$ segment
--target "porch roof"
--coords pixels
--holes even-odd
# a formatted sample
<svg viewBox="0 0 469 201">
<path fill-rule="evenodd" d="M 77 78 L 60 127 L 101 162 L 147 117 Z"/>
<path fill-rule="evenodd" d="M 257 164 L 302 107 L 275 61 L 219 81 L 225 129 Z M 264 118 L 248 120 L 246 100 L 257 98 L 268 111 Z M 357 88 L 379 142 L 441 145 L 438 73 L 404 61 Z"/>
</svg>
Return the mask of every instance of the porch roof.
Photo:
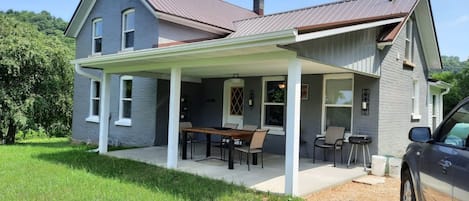
<svg viewBox="0 0 469 201">
<path fill-rule="evenodd" d="M 106 73 L 124 74 L 157 77 L 170 74 L 170 69 L 174 67 L 181 68 L 184 75 L 188 75 L 194 78 L 230 77 L 236 74 L 239 76 L 252 76 L 283 75 L 287 74 L 287 70 L 289 59 L 293 58 L 297 58 L 296 52 L 285 48 L 284 45 L 294 43 L 298 40 L 298 35 L 295 29 L 277 32 L 238 38 L 226 38 L 174 46 L 125 52 L 116 54 L 85 58 L 72 61 L 72 63 L 88 68 L 103 69 Z M 338 73 L 353 72 L 349 69 L 328 65 L 306 58 L 299 58 L 303 67 L 302 74 L 309 74 Z"/>
</svg>

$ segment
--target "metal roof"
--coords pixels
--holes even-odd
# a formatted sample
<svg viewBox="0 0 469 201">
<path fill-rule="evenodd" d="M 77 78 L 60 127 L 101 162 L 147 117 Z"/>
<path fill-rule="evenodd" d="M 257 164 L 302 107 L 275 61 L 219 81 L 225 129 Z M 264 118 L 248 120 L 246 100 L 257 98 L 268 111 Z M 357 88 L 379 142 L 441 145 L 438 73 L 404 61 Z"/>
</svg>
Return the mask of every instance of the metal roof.
<svg viewBox="0 0 469 201">
<path fill-rule="evenodd" d="M 404 16 L 408 15 L 416 4 L 418 0 L 344 0 L 335 2 L 306 8 L 279 13 L 258 17 L 235 21 L 236 31 L 227 37 L 239 37 L 291 29 L 303 29 L 306 27 L 313 27 L 317 30 L 323 26 L 329 26 L 332 24 L 344 24 L 346 22 L 359 22 L 360 20 L 388 18 L 399 16 Z"/>
<path fill-rule="evenodd" d="M 221 0 L 147 0 L 148 3 L 157 11 L 191 20 L 234 31 L 235 29 L 233 22 L 239 20 L 248 18 L 257 17 L 258 15 L 250 10 L 239 7 Z"/>
</svg>

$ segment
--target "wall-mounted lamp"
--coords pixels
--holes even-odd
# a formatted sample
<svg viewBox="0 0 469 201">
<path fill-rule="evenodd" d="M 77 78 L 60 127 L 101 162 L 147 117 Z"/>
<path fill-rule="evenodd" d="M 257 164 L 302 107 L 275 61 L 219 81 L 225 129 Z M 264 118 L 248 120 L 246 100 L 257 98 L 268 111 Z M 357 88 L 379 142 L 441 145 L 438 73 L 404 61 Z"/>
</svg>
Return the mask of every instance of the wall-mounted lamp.
<svg viewBox="0 0 469 201">
<path fill-rule="evenodd" d="M 370 94 L 369 89 L 362 89 L 361 103 L 361 107 L 362 115 L 369 115 L 369 100 L 370 100 L 369 98 Z"/>
<path fill-rule="evenodd" d="M 254 91 L 252 90 L 250 90 L 248 102 L 248 106 L 252 108 L 254 105 Z"/>
</svg>

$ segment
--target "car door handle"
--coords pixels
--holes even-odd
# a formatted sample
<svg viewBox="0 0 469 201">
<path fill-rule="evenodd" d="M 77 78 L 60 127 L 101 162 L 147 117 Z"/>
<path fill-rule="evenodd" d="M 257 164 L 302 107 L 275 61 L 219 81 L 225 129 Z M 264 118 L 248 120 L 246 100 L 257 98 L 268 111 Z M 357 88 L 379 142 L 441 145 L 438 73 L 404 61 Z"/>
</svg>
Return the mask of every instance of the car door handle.
<svg viewBox="0 0 469 201">
<path fill-rule="evenodd" d="M 451 161 L 450 161 L 446 159 L 443 159 L 439 161 L 439 165 L 444 169 L 442 170 L 446 170 L 452 166 L 452 165 Z"/>
</svg>

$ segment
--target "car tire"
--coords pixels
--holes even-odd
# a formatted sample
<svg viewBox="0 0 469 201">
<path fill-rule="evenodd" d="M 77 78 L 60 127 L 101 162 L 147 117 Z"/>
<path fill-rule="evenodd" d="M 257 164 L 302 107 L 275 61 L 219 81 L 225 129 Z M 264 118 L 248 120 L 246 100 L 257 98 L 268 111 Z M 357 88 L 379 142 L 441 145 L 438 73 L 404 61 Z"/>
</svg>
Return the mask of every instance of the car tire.
<svg viewBox="0 0 469 201">
<path fill-rule="evenodd" d="M 403 201 L 416 201 L 416 200 L 413 183 L 409 170 L 407 169 L 402 172 L 401 180 L 400 193 L 400 200 Z"/>
</svg>

